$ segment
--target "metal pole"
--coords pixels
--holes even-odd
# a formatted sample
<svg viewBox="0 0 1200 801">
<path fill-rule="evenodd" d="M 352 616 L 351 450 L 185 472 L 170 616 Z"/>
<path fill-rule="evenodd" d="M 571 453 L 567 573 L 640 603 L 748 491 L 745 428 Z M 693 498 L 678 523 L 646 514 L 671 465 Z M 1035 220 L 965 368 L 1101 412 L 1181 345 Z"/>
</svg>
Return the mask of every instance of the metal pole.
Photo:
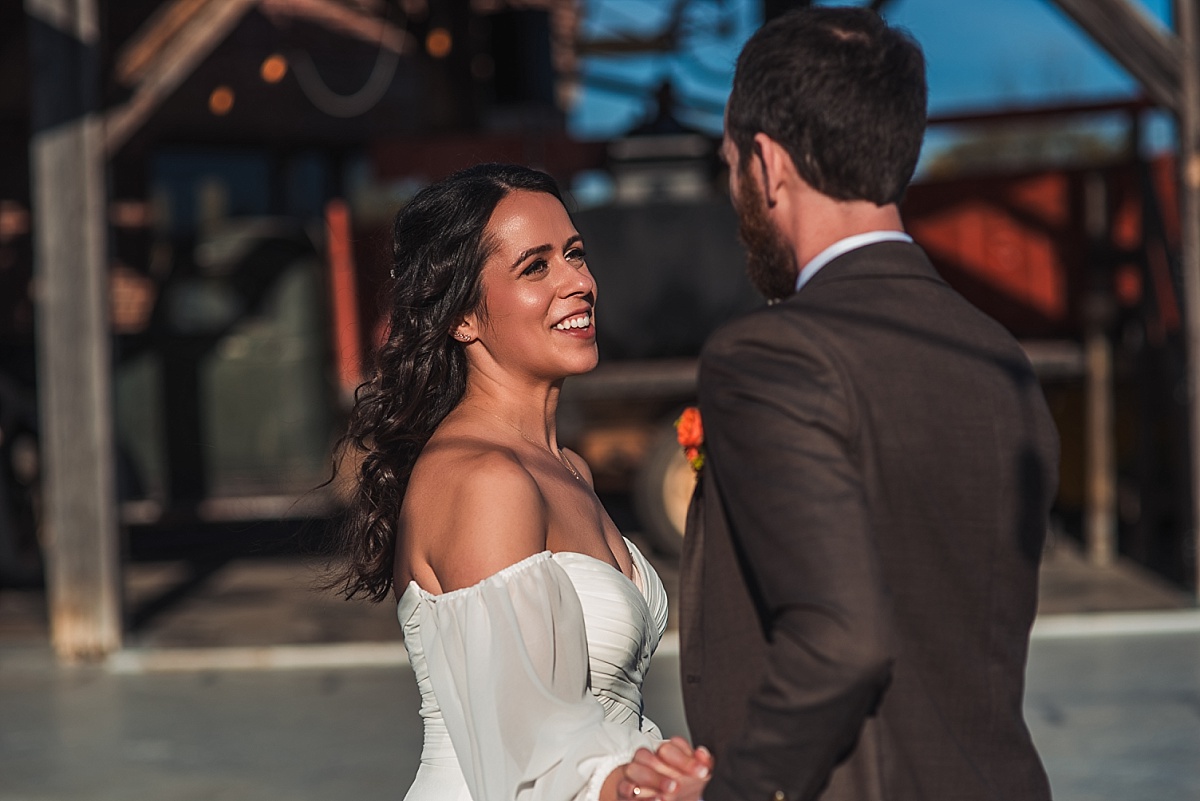
<svg viewBox="0 0 1200 801">
<path fill-rule="evenodd" d="M 32 133 L 31 152 L 34 228 L 39 397 L 47 574 L 52 641 L 60 657 L 71 661 L 101 656 L 121 646 L 121 608 L 111 389 L 111 349 L 107 310 L 108 296 L 106 193 L 104 134 L 100 107 L 99 24 L 96 0 L 25 0 L 30 45 Z"/>
<path fill-rule="evenodd" d="M 1200 438 L 1200 81 L 1195 0 L 1174 0 L 1175 20 L 1181 48 L 1181 81 L 1182 97 L 1179 106 L 1179 164 L 1181 179 L 1181 264 L 1183 283 L 1188 369 L 1188 386 L 1191 457 L 1191 535 L 1196 558 L 1196 593 L 1200 597 Z"/>
</svg>

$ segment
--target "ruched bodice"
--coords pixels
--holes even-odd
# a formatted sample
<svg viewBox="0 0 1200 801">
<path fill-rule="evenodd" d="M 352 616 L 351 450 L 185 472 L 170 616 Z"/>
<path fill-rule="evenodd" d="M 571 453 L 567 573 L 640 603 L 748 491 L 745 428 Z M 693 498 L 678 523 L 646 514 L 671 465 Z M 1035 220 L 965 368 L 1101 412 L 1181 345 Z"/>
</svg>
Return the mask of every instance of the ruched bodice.
<svg viewBox="0 0 1200 801">
<path fill-rule="evenodd" d="M 411 582 L 399 600 L 398 616 L 420 693 L 425 736 L 420 769 L 407 798 L 411 801 L 496 798 L 566 799 L 594 797 L 598 778 L 629 758 L 635 748 L 662 739 L 657 727 L 642 716 L 642 682 L 667 623 L 667 593 L 653 568 L 633 544 L 626 541 L 635 567 L 633 580 L 603 561 L 576 552 L 540 553 L 513 565 L 471 587 L 435 596 Z M 550 770 L 566 775 L 546 776 Z"/>
</svg>

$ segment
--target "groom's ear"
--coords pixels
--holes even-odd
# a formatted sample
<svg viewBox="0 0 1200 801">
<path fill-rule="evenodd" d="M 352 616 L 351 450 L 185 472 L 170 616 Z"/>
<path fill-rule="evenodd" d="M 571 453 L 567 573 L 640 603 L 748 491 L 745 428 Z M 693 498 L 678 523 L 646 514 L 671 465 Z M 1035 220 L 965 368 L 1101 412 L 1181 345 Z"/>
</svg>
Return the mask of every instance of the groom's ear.
<svg viewBox="0 0 1200 801">
<path fill-rule="evenodd" d="M 768 207 L 773 208 L 776 204 L 781 193 L 797 174 L 791 156 L 783 146 L 766 134 L 761 132 L 755 135 L 753 148 L 760 174 L 764 196 Z"/>
</svg>

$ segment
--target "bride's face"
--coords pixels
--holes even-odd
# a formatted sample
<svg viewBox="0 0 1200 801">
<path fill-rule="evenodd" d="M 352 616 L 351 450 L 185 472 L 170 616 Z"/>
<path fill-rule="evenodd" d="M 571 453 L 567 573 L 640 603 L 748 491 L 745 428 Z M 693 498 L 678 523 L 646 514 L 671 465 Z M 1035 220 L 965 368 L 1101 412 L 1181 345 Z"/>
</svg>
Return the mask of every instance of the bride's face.
<svg viewBox="0 0 1200 801">
<path fill-rule="evenodd" d="M 495 208 L 486 229 L 496 248 L 482 270 L 483 312 L 471 316 L 476 337 L 488 357 L 502 368 L 552 380 L 592 370 L 598 361 L 593 313 L 597 286 L 586 264 L 582 240 L 561 202 L 550 194 L 518 190 L 505 197 Z"/>
</svg>

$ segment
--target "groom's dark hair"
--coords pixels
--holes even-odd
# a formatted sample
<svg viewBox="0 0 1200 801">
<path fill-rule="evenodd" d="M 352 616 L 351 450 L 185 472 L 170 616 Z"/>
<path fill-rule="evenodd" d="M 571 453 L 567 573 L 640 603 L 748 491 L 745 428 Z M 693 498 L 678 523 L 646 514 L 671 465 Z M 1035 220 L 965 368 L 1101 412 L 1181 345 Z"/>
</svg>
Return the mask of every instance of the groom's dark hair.
<svg viewBox="0 0 1200 801">
<path fill-rule="evenodd" d="M 900 201 L 916 167 L 926 123 L 926 89 L 924 57 L 918 44 L 904 31 L 888 26 L 873 10 L 854 7 L 815 7 L 796 10 L 772 20 L 750 38 L 738 59 L 733 88 L 727 107 L 726 129 L 744 168 L 752 156 L 754 136 L 761 131 L 782 145 L 790 155 L 801 178 L 821 193 L 839 200 L 869 200 L 880 206 Z"/>
</svg>

